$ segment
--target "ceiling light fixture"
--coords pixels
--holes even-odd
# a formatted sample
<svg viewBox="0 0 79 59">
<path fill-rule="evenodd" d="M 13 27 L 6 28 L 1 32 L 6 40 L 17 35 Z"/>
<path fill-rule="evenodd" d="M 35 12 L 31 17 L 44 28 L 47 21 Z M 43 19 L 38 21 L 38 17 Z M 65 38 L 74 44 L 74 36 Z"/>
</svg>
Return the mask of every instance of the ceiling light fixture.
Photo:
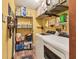
<svg viewBox="0 0 79 59">
<path fill-rule="evenodd" d="M 40 0 L 36 0 L 34 1 L 38 3 L 39 1 Z"/>
</svg>

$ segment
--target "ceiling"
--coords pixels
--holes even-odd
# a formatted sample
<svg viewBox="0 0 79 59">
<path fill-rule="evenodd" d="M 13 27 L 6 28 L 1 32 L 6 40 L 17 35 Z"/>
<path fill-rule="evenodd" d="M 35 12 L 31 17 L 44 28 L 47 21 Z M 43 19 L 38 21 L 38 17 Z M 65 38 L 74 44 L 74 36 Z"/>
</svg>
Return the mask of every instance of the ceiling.
<svg viewBox="0 0 79 59">
<path fill-rule="evenodd" d="M 30 8 L 35 9 L 37 9 L 40 5 L 42 1 L 43 0 L 15 0 L 16 7 L 17 6 L 21 6 Z"/>
</svg>

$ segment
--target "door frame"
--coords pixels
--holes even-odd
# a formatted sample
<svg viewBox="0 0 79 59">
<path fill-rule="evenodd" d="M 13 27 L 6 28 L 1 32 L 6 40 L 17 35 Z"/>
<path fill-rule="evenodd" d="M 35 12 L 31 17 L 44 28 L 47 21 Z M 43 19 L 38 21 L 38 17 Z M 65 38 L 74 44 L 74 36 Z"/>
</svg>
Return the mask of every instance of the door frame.
<svg viewBox="0 0 79 59">
<path fill-rule="evenodd" d="M 70 54 L 69 59 L 76 59 L 76 0 L 69 0 L 69 36 L 70 34 L 69 39 L 69 46 L 70 50 L 68 51 L 70 51 L 69 56 Z"/>
</svg>

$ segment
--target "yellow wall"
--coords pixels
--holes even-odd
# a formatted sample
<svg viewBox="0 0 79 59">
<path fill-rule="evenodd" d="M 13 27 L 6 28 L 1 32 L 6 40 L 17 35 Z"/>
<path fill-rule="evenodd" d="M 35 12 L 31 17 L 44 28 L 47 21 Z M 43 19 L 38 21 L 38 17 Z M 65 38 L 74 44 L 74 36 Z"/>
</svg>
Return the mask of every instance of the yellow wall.
<svg viewBox="0 0 79 59">
<path fill-rule="evenodd" d="M 16 9 L 15 4 L 15 0 L 9 0 L 8 2 L 14 14 L 15 14 L 15 7 Z"/>
<path fill-rule="evenodd" d="M 2 59 L 11 59 L 12 55 L 12 42 L 11 38 L 8 38 L 7 31 L 7 21 L 4 22 L 6 23 L 2 22 L 2 31 L 3 29 L 2 36 Z M 13 12 L 15 15 L 15 7 L 14 0 L 2 0 L 2 10 L 3 16 L 8 16 L 8 2 L 9 4 L 10 5 Z M 5 20 L 7 20 L 6 18 Z"/>
<path fill-rule="evenodd" d="M 46 32 L 48 30 L 55 30 L 55 25 L 54 27 L 50 27 L 49 25 L 49 21 L 55 22 L 55 17 L 54 16 L 52 17 L 48 17 L 44 19 L 43 20 L 43 25 L 45 29 L 44 31 Z"/>
<path fill-rule="evenodd" d="M 35 43 L 35 37 L 36 33 L 38 33 L 42 31 L 43 30 L 36 28 L 41 25 L 42 25 L 42 20 L 37 20 L 36 18 L 37 14 L 36 10 L 30 9 L 28 10 L 31 11 L 30 17 L 31 16 L 33 16 L 33 43 Z"/>
<path fill-rule="evenodd" d="M 37 20 L 36 18 L 37 14 L 36 10 L 31 9 L 27 9 L 30 11 L 28 12 L 29 16 L 32 16 L 33 18 L 33 43 L 35 43 L 35 37 L 36 33 L 38 33 L 42 31 L 42 30 L 37 27 L 42 25 L 42 20 Z M 29 12 L 30 12 L 31 13 L 29 13 Z"/>
<path fill-rule="evenodd" d="M 2 59 L 7 59 L 7 22 L 3 23 L 2 21 L 2 31 L 3 29 L 2 34 Z M 3 12 L 2 10 L 3 16 L 7 16 L 8 14 L 8 0 L 2 0 L 2 8 Z M 5 18 L 5 20 L 6 20 L 6 19 Z"/>
<path fill-rule="evenodd" d="M 7 58 L 7 43 L 8 45 L 7 36 L 7 23 L 5 22 L 6 23 L 2 23 L 2 58 L 5 59 Z"/>
<path fill-rule="evenodd" d="M 36 19 L 37 14 L 36 10 L 32 10 L 33 20 L 33 41 L 35 44 L 35 37 L 36 33 L 39 33 L 43 31 L 39 28 L 37 27 L 41 27 L 43 22 L 42 22 L 41 18 L 40 20 Z"/>
</svg>

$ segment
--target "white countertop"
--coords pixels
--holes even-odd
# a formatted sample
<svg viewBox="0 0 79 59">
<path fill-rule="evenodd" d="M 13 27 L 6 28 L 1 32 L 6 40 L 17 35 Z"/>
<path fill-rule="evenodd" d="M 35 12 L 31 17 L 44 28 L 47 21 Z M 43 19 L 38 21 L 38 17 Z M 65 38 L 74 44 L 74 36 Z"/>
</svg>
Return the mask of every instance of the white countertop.
<svg viewBox="0 0 79 59">
<path fill-rule="evenodd" d="M 48 35 L 44 35 L 36 34 L 36 36 L 40 38 L 46 43 L 52 46 L 58 50 L 64 53 L 64 52 L 69 53 L 69 38 L 57 36 L 52 34 Z"/>
</svg>

